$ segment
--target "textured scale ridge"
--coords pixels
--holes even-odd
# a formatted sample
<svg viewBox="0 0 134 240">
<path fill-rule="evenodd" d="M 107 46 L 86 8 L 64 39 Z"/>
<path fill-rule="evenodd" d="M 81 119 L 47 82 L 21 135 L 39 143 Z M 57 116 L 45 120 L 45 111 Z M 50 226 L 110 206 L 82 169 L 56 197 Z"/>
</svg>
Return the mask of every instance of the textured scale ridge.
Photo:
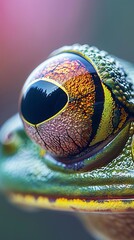
<svg viewBox="0 0 134 240">
<path fill-rule="evenodd" d="M 133 107 L 134 101 L 134 88 L 132 82 L 132 80 L 124 70 L 124 69 L 120 64 L 118 60 L 112 56 L 111 56 L 105 51 L 101 51 L 97 48 L 95 47 L 91 47 L 87 45 L 80 45 L 74 44 L 76 45 L 64 47 L 53 53 L 55 54 L 59 53 L 57 52 L 72 51 L 82 54 L 84 57 L 90 59 L 97 70 L 100 77 L 104 83 L 105 84 L 109 87 L 118 99 L 120 101 L 129 108 L 133 111 L 134 111 L 134 105 Z"/>
</svg>

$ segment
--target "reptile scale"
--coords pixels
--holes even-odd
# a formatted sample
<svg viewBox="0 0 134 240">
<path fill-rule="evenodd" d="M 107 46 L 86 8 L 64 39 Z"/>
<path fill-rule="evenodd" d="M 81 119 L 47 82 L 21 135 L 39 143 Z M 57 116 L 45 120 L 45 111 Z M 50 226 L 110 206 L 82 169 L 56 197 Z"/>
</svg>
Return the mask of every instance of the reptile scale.
<svg viewBox="0 0 134 240">
<path fill-rule="evenodd" d="M 21 92 L 19 103 L 19 114 L 15 115 L 5 123 L 1 129 L 0 136 L 0 190 L 9 198 L 12 203 L 19 205 L 62 210 L 71 211 L 78 213 L 88 230 L 92 232 L 97 239 L 110 239 L 119 240 L 134 239 L 133 235 L 134 229 L 134 65 L 125 61 L 112 56 L 106 52 L 90 46 L 77 44 L 61 48 L 53 52 L 48 59 L 38 66 L 30 75 L 26 81 Z"/>
</svg>

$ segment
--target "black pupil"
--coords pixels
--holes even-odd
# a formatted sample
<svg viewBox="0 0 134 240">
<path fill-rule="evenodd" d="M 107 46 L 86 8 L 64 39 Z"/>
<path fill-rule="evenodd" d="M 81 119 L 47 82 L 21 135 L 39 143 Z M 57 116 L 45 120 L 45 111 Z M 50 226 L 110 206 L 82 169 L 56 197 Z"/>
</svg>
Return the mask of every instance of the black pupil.
<svg viewBox="0 0 134 240">
<path fill-rule="evenodd" d="M 21 105 L 20 107 L 21 113 L 25 120 L 32 124 L 38 124 L 46 120 L 47 120 L 55 115 L 61 110 L 63 109 L 66 104 L 68 100 L 68 98 L 66 92 L 58 86 L 51 82 L 50 82 L 43 80 L 38 80 L 29 86 L 24 93 L 21 100 Z"/>
</svg>

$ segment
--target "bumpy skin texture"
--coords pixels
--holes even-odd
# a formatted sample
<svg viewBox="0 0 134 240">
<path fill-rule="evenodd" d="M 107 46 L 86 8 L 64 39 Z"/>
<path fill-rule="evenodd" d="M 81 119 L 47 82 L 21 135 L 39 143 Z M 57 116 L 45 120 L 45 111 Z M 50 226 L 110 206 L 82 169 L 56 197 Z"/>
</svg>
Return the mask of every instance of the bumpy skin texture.
<svg viewBox="0 0 134 240">
<path fill-rule="evenodd" d="M 40 205 L 40 200 L 39 196 L 50 196 L 49 201 L 46 205 L 46 207 L 58 208 L 70 210 L 74 208 L 77 208 L 81 210 L 93 211 L 104 210 L 110 210 L 113 206 L 109 204 L 105 209 L 106 205 L 102 202 L 100 200 L 118 197 L 119 199 L 123 197 L 129 199 L 134 193 L 134 166 L 131 146 L 132 142 L 132 136 L 134 132 L 134 128 L 132 123 L 129 135 L 129 138 L 124 148 L 119 156 L 105 166 L 89 171 L 73 171 L 67 168 L 63 171 L 58 169 L 52 165 L 48 162 L 49 156 L 40 154 L 41 149 L 28 138 L 25 134 L 18 116 L 16 116 L 10 120 L 9 120 L 3 129 L 3 133 L 5 137 L 12 128 L 12 136 L 10 136 L 10 142 L 5 144 L 1 150 L 2 152 L 2 157 L 0 167 L 0 188 L 9 193 L 12 192 L 21 193 L 25 195 L 36 195 L 36 201 L 32 203 L 35 204 Z M 56 198 L 65 198 L 67 202 L 63 201 L 64 205 L 53 202 L 51 200 Z M 10 146 L 12 138 L 16 138 L 18 143 L 17 150 Z M 92 199 L 96 199 L 98 201 L 98 205 L 94 207 Z M 75 200 L 69 204 L 68 198 Z M 27 203 L 27 199 L 22 199 L 22 203 Z M 124 207 L 132 207 L 125 203 Z M 119 209 L 123 208 L 120 202 Z M 29 200 L 29 204 L 31 204 L 33 199 Z M 112 210 L 116 210 L 117 206 Z M 91 199 L 91 206 L 89 200 Z M 42 202 L 40 206 L 43 206 Z M 59 167 L 60 163 L 58 163 Z M 116 203 L 115 199 L 114 203 Z M 45 201 L 44 205 L 45 208 Z"/>
<path fill-rule="evenodd" d="M 47 153 L 39 146 L 32 142 L 26 134 L 19 116 L 17 115 L 7 121 L 1 130 L 0 137 L 1 135 L 0 155 L 1 159 L 0 166 L 0 189 L 8 195 L 12 202 L 22 205 L 73 211 L 83 211 L 87 213 L 92 212 L 121 212 L 125 213 L 134 210 L 134 143 L 133 139 L 134 133 L 134 105 L 133 101 L 134 97 L 133 87 L 134 75 L 134 67 L 132 64 L 119 60 L 124 68 L 118 67 L 113 58 L 103 51 L 100 53 L 97 49 L 88 47 L 87 45 L 83 46 L 75 45 L 72 52 L 78 53 L 78 48 L 83 57 L 90 59 L 97 71 L 104 85 L 106 95 L 112 94 L 112 98 L 116 98 L 121 105 L 121 114 L 119 119 L 121 124 L 116 125 L 118 131 L 113 130 L 114 135 L 106 142 L 96 151 L 90 156 L 86 157 L 81 161 L 76 161 L 67 164 L 59 161 Z M 36 128 L 24 121 L 25 128 L 36 136 Z M 102 120 L 98 131 L 101 136 L 105 124 Z M 66 51 L 70 52 L 73 47 L 67 47 Z M 93 140 L 95 144 L 99 139 L 95 138 Z M 31 81 L 33 74 L 27 81 Z M 108 116 L 103 116 L 104 121 Z M 58 51 L 65 51 L 61 49 Z M 131 85 L 129 78 L 131 78 Z M 97 224 L 96 220 L 94 225 Z M 108 93 L 106 89 L 108 87 Z"/>
</svg>

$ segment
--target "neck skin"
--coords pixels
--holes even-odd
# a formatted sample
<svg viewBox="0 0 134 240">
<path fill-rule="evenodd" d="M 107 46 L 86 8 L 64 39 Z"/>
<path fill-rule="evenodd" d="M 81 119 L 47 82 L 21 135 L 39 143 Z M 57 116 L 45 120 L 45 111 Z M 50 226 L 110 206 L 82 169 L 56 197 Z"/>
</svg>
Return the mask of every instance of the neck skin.
<svg viewBox="0 0 134 240">
<path fill-rule="evenodd" d="M 88 214 L 83 213 L 79 216 L 83 222 L 85 227 L 86 227 L 89 232 L 92 233 L 95 238 L 95 239 L 102 240 L 120 240 L 118 239 L 125 240 L 133 240 L 134 238 L 133 234 L 134 232 L 134 216 L 133 212 L 129 213 L 94 213 Z"/>
</svg>

